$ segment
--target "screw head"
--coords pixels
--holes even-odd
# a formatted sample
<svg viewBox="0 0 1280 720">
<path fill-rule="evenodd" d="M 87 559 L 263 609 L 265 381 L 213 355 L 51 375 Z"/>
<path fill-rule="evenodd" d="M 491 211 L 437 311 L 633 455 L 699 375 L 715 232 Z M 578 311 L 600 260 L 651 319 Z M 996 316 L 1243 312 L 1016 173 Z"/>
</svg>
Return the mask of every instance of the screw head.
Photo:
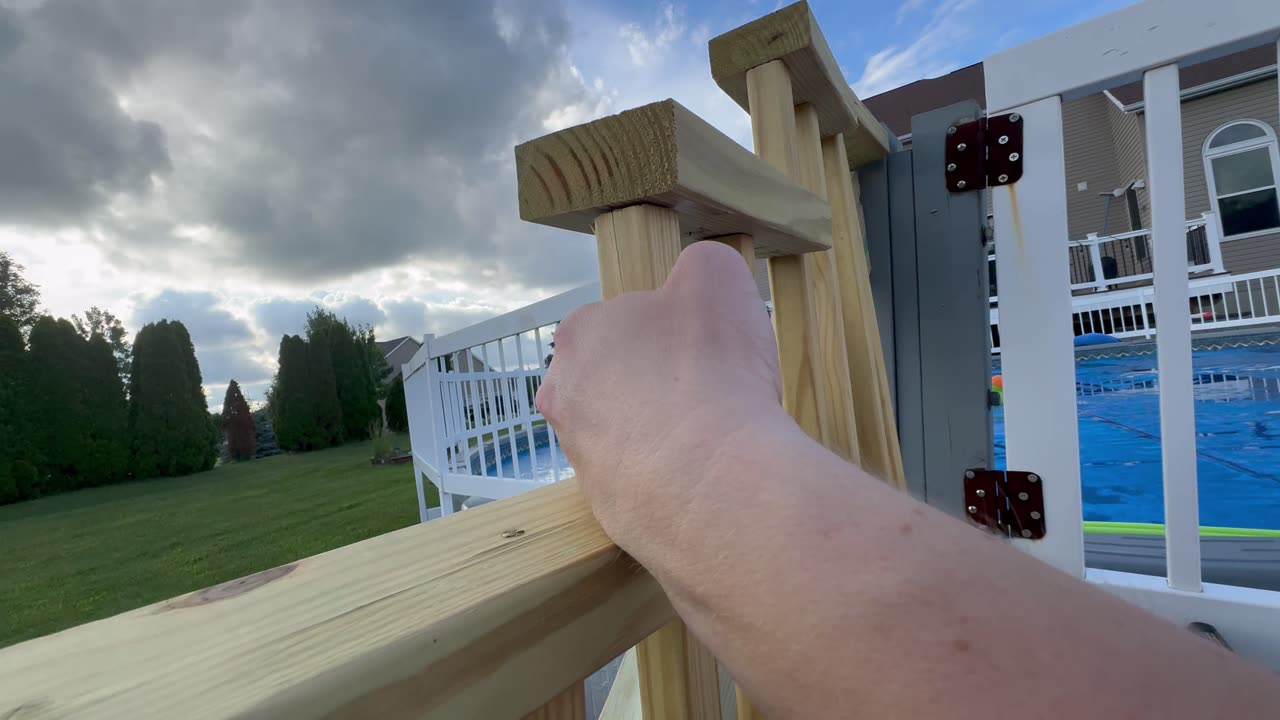
<svg viewBox="0 0 1280 720">
<path fill-rule="evenodd" d="M 1009 159 L 1011 162 L 1015 162 L 1020 158 L 1020 154 L 1016 152 L 1009 154 Z"/>
<path fill-rule="evenodd" d="M 957 128 L 954 126 L 950 126 L 947 131 L 948 136 L 949 135 L 953 135 L 957 132 Z"/>
<path fill-rule="evenodd" d="M 956 185 L 958 189 L 963 189 L 965 188 L 967 184 L 966 182 L 962 180 L 963 181 L 958 181 Z"/>
<path fill-rule="evenodd" d="M 1021 533 L 1022 537 L 1026 538 L 1030 538 L 1032 534 L 1033 533 L 1029 530 L 1025 529 L 1021 531 Z"/>
<path fill-rule="evenodd" d="M 1027 478 L 1030 483 L 1035 483 L 1039 482 L 1040 478 L 1037 474 L 1030 473 Z"/>
<path fill-rule="evenodd" d="M 1035 520 L 1039 520 L 1042 516 L 1040 512 L 1036 511 L 1033 511 L 1030 513 L 1030 517 Z"/>
<path fill-rule="evenodd" d="M 1010 177 L 1006 174 L 1002 174 L 998 176 L 997 180 L 1002 183 L 1007 182 L 1009 178 Z"/>
<path fill-rule="evenodd" d="M 958 166 L 954 163 L 949 163 L 947 166 L 947 171 L 950 172 L 954 172 Z"/>
<path fill-rule="evenodd" d="M 974 471 L 970 470 L 966 470 L 965 473 L 965 478 L 970 479 L 974 479 L 975 475 Z"/>
<path fill-rule="evenodd" d="M 1008 143 L 1009 139 L 1007 135 L 1000 135 L 997 142 L 1002 145 Z"/>
<path fill-rule="evenodd" d="M 959 143 L 957 146 L 957 150 L 960 151 L 965 151 L 967 148 L 967 143 Z"/>
<path fill-rule="evenodd" d="M 978 489 L 975 494 L 979 497 L 985 497 L 986 493 L 984 489 Z"/>
<path fill-rule="evenodd" d="M 1010 122 L 1018 122 L 1020 119 L 1020 115 L 1017 113 L 1011 113 L 1009 117 Z"/>
<path fill-rule="evenodd" d="M 525 530 L 521 529 L 508 529 L 502 533 L 502 537 L 508 539 L 517 537 L 521 536 L 525 534 Z"/>
<path fill-rule="evenodd" d="M 971 505 L 967 507 L 967 511 L 971 514 L 976 514 L 977 510 L 976 506 Z"/>
<path fill-rule="evenodd" d="M 1018 495 L 1018 498 L 1023 501 L 1028 501 L 1029 497 L 1028 493 L 1024 492 L 1020 492 Z"/>
</svg>

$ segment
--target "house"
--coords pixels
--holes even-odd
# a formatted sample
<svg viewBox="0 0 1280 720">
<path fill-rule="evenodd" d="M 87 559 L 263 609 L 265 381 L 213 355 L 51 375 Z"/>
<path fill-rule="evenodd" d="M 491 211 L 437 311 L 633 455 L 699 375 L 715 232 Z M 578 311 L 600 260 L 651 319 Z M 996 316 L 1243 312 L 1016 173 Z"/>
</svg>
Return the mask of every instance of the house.
<svg viewBox="0 0 1280 720">
<path fill-rule="evenodd" d="M 1280 90 L 1277 83 L 1276 45 L 1269 44 L 1181 69 L 1183 141 L 1180 149 L 1184 163 L 1189 271 L 1207 306 L 1233 293 L 1231 282 L 1239 276 L 1280 269 L 1280 157 L 1277 153 L 1277 131 L 1280 127 Z M 1151 284 L 1150 205 L 1146 189 L 1144 110 L 1140 81 L 1062 103 L 1068 220 L 1068 258 L 1076 306 L 1103 301 L 1101 295 Z M 922 80 L 864 99 L 865 106 L 910 148 L 912 116 L 965 100 L 985 101 L 983 64 L 977 63 L 937 78 Z M 757 272 L 763 295 L 768 298 L 767 275 Z M 1195 294 L 1190 299 L 1192 311 L 1198 308 Z M 1237 315 L 1245 300 L 1235 299 Z M 1088 331 L 1078 319 L 1077 331 Z"/>
<path fill-rule="evenodd" d="M 386 379 L 387 384 L 392 382 L 402 374 L 402 365 L 408 362 L 418 351 L 422 347 L 422 343 L 410 336 L 405 336 L 391 340 L 378 342 L 377 344 L 392 372 Z"/>
</svg>

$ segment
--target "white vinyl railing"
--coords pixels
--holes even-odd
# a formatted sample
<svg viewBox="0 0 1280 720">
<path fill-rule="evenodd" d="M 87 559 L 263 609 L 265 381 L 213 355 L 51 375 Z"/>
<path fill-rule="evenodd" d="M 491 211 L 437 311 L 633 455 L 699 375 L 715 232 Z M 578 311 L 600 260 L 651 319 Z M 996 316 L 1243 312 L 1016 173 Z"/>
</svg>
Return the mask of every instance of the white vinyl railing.
<svg viewBox="0 0 1280 720">
<path fill-rule="evenodd" d="M 1075 291 L 1089 289 L 1104 291 L 1115 285 L 1150 280 L 1152 276 L 1151 229 L 1142 229 L 1137 231 L 1101 236 L 1091 232 L 1084 240 L 1074 240 L 1069 243 L 1068 258 L 1071 269 L 1071 289 Z M 1186 221 L 1187 237 L 1188 273 L 1224 272 L 1219 232 L 1214 214 L 1206 212 L 1199 219 Z"/>
<path fill-rule="evenodd" d="M 1240 276 L 1220 293 L 1206 292 L 1188 279 L 1179 67 L 1261 45 L 1274 45 L 1280 32 L 1280 3 L 1267 0 L 1148 0 L 988 57 L 983 62 L 988 113 L 1017 113 L 1024 125 L 1023 176 L 1016 184 L 993 188 L 992 197 L 999 248 L 996 259 L 1001 303 L 998 317 L 1005 396 L 1006 463 L 1010 469 L 1037 472 L 1043 483 L 1047 533 L 1042 540 L 1010 540 L 1028 553 L 1181 625 L 1198 620 L 1214 625 L 1239 653 L 1280 670 L 1280 593 L 1201 582 L 1198 486 L 1191 354 L 1192 298 L 1199 298 L 1197 326 L 1266 322 L 1275 285 L 1274 276 Z M 1124 306 L 1141 322 L 1156 317 L 1160 330 L 1156 337 L 1167 578 L 1084 568 L 1079 444 L 1077 434 L 1062 429 L 1077 427 L 1074 356 L 1068 323 L 1111 319 L 1121 332 L 1137 332 L 1124 317 Z M 1152 220 L 1149 248 L 1152 257 L 1150 298 L 1139 296 L 1129 305 L 1083 309 L 1074 306 L 1071 275 L 1061 261 L 1061 246 L 1035 240 L 1067 235 L 1062 102 L 1139 79 L 1143 79 L 1146 173 Z"/>
<path fill-rule="evenodd" d="M 572 308 L 601 299 L 599 284 L 581 287 L 448 335 L 426 337 L 422 348 L 403 369 L 421 519 L 427 519 L 424 479 L 434 484 L 439 492 L 442 515 L 454 512 L 457 501 L 470 497 L 494 500 L 505 498 L 566 476 L 570 469 L 563 463 L 554 430 L 547 424 L 532 402 L 552 354 L 554 327 Z"/>
</svg>

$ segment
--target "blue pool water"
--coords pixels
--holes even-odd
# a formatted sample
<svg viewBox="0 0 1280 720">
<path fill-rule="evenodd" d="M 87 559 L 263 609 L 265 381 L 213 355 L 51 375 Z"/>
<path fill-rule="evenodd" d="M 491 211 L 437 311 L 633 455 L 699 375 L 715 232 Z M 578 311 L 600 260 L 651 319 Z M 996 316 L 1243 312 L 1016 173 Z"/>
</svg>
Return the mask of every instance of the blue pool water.
<svg viewBox="0 0 1280 720">
<path fill-rule="evenodd" d="M 1196 444 L 1200 516 L 1202 525 L 1280 529 L 1280 344 L 1197 350 L 1192 355 L 1197 438 Z M 1085 519 L 1102 521 L 1163 522 L 1156 357 L 1149 347 L 1098 352 L 1103 356 L 1077 358 L 1077 406 Z M 996 467 L 1004 467 L 1004 408 L 995 408 Z M 1006 386 L 1006 393 L 1018 392 Z"/>
<path fill-rule="evenodd" d="M 486 468 L 489 475 L 499 475 L 506 477 L 532 478 L 542 482 L 552 482 L 556 479 L 551 448 L 549 444 L 535 444 L 534 456 L 531 462 L 527 447 L 521 447 L 514 462 L 509 454 L 501 458 L 501 468 L 497 468 L 497 463 L 490 462 Z M 563 477 L 570 466 L 557 445 L 555 449 L 555 459 Z M 505 434 L 502 442 L 506 442 Z"/>
</svg>

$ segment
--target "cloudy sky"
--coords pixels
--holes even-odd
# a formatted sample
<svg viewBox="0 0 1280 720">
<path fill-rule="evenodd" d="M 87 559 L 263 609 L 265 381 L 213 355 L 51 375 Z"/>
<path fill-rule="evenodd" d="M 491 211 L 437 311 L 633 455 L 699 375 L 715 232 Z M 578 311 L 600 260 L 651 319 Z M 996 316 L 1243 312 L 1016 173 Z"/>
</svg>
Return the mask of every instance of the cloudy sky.
<svg viewBox="0 0 1280 720">
<path fill-rule="evenodd" d="M 194 338 L 211 402 L 219 405 L 227 380 L 237 378 L 254 400 L 264 396 L 281 334 L 299 332 L 307 310 L 319 303 L 357 323 L 372 323 L 381 338 L 446 332 L 594 279 L 594 244 L 589 237 L 522 224 L 517 217 L 511 147 L 522 140 L 648 102 L 672 96 L 748 146 L 749 119 L 711 81 L 706 58 L 707 39 L 775 8 L 770 0 L 581 3 L 566 0 L 0 0 L 0 247 L 25 264 L 50 313 L 69 316 L 95 304 L 117 313 L 132 332 L 147 321 L 170 317 L 185 322 Z M 910 0 L 888 3 L 813 0 L 814 10 L 848 78 L 863 97 L 977 61 L 991 52 L 1124 5 L 1117 0 Z"/>
</svg>

